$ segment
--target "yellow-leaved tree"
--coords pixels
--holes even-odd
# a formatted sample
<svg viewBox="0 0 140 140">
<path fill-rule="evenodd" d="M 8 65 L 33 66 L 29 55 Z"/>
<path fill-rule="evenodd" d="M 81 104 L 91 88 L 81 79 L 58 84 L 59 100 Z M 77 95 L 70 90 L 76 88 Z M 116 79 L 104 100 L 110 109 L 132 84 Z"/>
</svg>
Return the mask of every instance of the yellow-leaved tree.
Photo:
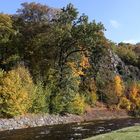
<svg viewBox="0 0 140 140">
<path fill-rule="evenodd" d="M 117 74 L 114 78 L 114 92 L 115 94 L 118 98 L 118 107 L 121 108 L 119 107 L 124 108 L 126 108 L 124 109 L 130 110 L 130 104 L 129 100 L 125 97 L 124 90 L 125 92 L 125 88 L 122 78 L 118 75 Z"/>
<path fill-rule="evenodd" d="M 85 101 L 84 97 L 80 95 L 77 93 L 71 102 L 68 103 L 68 112 L 71 113 L 80 114 L 84 113 L 85 109 L 85 105 L 86 107 L 85 102 Z"/>
<path fill-rule="evenodd" d="M 129 94 L 129 99 L 133 102 L 135 102 L 137 99 L 139 88 L 138 90 L 138 85 L 136 83 L 132 83 L 131 87 L 130 85 Z"/>
<path fill-rule="evenodd" d="M 129 111 L 136 112 L 134 113 L 138 114 L 140 110 L 140 84 L 136 82 L 132 82 L 128 87 L 127 94 L 129 96 L 125 97 L 127 96 L 123 96 L 120 100 L 120 104 L 119 102 L 120 107 L 127 109 Z"/>
<path fill-rule="evenodd" d="M 0 112 L 0 116 L 4 116 L 11 117 L 18 115 L 21 115 L 27 113 L 29 108 L 31 107 L 32 103 L 32 99 L 31 95 L 33 92 L 33 84 L 32 79 L 28 71 L 25 67 L 22 66 L 21 68 L 20 66 L 8 72 L 3 72 L 3 74 L 1 74 L 0 81 L 0 108 L 1 108 Z"/>
<path fill-rule="evenodd" d="M 130 86 L 129 93 L 129 98 L 132 103 L 132 110 L 134 110 L 136 108 L 140 108 L 140 84 L 139 84 L 135 82 L 131 84 L 133 85 Z"/>
<path fill-rule="evenodd" d="M 117 76 L 114 76 L 113 80 L 109 81 L 108 84 L 108 86 L 107 84 L 105 89 L 104 89 L 107 95 L 107 102 L 110 106 L 112 105 L 116 105 L 114 106 L 118 105 L 119 108 L 119 104 L 120 100 L 124 95 L 124 89 L 125 89 L 123 81 L 119 75 L 115 75 Z"/>
<path fill-rule="evenodd" d="M 123 97 L 124 89 L 125 89 L 123 81 L 119 75 L 116 75 L 114 78 L 114 91 L 116 95 L 120 98 L 122 95 Z"/>
</svg>

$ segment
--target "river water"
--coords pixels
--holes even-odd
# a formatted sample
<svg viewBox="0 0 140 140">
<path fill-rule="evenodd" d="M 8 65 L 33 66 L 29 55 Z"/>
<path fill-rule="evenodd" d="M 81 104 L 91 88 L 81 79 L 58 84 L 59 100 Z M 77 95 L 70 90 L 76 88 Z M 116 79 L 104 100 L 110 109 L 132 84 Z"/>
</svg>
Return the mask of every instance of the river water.
<svg viewBox="0 0 140 140">
<path fill-rule="evenodd" d="M 111 120 L 95 121 L 89 122 L 77 123 L 61 125 L 46 126 L 44 127 L 30 128 L 19 130 L 14 130 L 2 132 L 0 132 L 0 140 L 73 140 L 77 139 L 79 140 L 90 137 L 96 135 L 106 133 L 115 130 L 130 126 L 139 125 L 140 125 L 140 119 L 132 118 L 130 119 L 117 119 Z"/>
</svg>

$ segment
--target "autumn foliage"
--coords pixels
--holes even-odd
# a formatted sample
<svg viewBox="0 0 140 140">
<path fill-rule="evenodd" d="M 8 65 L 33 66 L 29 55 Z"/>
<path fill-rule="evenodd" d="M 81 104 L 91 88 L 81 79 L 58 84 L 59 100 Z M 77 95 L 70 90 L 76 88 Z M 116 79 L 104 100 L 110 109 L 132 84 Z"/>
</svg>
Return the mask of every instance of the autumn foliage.
<svg viewBox="0 0 140 140">
<path fill-rule="evenodd" d="M 120 101 L 119 106 L 128 110 L 129 111 L 133 112 L 137 112 L 137 114 L 139 114 L 140 106 L 140 84 L 137 82 L 135 81 L 131 83 L 127 88 L 126 95 L 121 98 Z"/>
<path fill-rule="evenodd" d="M 0 78 L 0 108 L 1 106 L 0 114 L 6 116 L 12 116 L 21 115 L 27 113 L 29 109 L 32 105 L 32 99 L 33 87 L 33 83 L 29 73 L 28 70 L 23 67 L 18 67 L 14 69 L 6 73 L 7 72 L 3 72 Z"/>
<path fill-rule="evenodd" d="M 119 97 L 121 97 L 124 93 L 124 85 L 123 81 L 119 75 L 116 75 L 114 78 L 114 93 Z"/>
<path fill-rule="evenodd" d="M 114 106 L 118 108 L 122 108 L 132 112 L 140 112 L 140 99 L 139 66 L 140 56 L 137 50 L 137 47 L 122 43 L 117 45 L 106 38 L 104 34 L 105 29 L 102 23 L 97 23 L 95 20 L 91 21 L 88 20 L 88 16 L 84 15 L 79 16 L 78 10 L 71 4 L 69 4 L 65 7 L 61 9 L 52 8 L 48 6 L 33 2 L 29 3 L 24 2 L 14 15 L 0 14 L 0 117 L 11 117 L 28 113 L 46 113 L 63 114 L 68 113 L 81 114 L 85 112 L 86 107 L 96 107 L 98 102 L 103 102 L 108 107 Z"/>
</svg>

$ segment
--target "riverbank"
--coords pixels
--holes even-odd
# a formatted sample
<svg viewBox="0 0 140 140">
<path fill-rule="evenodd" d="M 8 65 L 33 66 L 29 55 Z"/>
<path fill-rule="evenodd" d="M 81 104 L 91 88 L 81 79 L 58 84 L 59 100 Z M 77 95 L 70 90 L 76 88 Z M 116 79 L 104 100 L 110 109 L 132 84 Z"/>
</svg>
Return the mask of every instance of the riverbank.
<svg viewBox="0 0 140 140">
<path fill-rule="evenodd" d="M 140 140 L 140 126 L 134 126 L 132 127 L 124 128 L 120 130 L 114 131 L 110 133 L 107 134 L 103 134 L 89 138 L 85 139 L 86 140 Z"/>
<path fill-rule="evenodd" d="M 8 119 L 0 119 L 0 131 L 11 130 L 16 129 L 20 129 L 34 127 L 50 125 L 61 124 L 74 123 L 78 123 L 86 121 L 102 120 L 115 119 L 124 118 L 128 118 L 130 117 L 125 110 L 110 110 L 106 108 L 93 108 L 86 111 L 85 114 L 78 116 L 80 115 L 67 114 L 63 116 L 58 115 L 42 114 L 29 114 L 22 116 L 20 116 Z"/>
</svg>

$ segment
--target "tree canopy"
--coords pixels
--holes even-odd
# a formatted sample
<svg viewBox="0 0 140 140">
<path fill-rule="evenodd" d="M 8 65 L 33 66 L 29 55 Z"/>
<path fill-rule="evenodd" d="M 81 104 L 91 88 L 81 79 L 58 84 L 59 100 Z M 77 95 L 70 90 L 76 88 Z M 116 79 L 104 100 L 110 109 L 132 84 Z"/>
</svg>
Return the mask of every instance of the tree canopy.
<svg viewBox="0 0 140 140">
<path fill-rule="evenodd" d="M 21 3 L 21 8 L 17 10 L 15 15 L 0 14 L 0 69 L 1 67 L 0 76 L 0 81 L 4 81 L 9 80 L 13 82 L 12 84 L 6 86 L 6 82 L 1 82 L 0 87 L 0 106 L 4 110 L 0 112 L 0 116 L 9 115 L 13 116 L 17 114 L 25 113 L 20 107 L 29 112 L 35 112 L 64 113 L 74 113 L 78 114 L 83 113 L 87 106 L 94 107 L 97 101 L 103 102 L 109 106 L 115 105 L 121 107 L 131 110 L 131 102 L 133 105 L 133 109 L 139 109 L 139 106 L 135 107 L 133 101 L 128 99 L 127 90 L 128 83 L 134 82 L 134 78 L 130 75 L 124 78 L 124 76 L 120 71 L 126 69 L 132 70 L 139 73 L 139 60 L 138 45 L 133 48 L 132 45 L 120 43 L 118 46 L 107 39 L 104 34 L 105 29 L 102 23 L 98 23 L 94 20 L 89 22 L 88 16 L 84 14 L 80 15 L 77 9 L 71 4 L 69 4 L 65 7 L 61 9 L 52 8 L 48 6 L 33 2 L 29 3 Z M 19 104 L 18 107 L 13 105 L 12 98 L 16 99 L 20 95 L 23 99 L 23 103 Z M 28 89 L 28 84 L 25 85 L 23 80 L 25 74 L 25 78 L 30 79 L 30 86 L 33 90 Z M 15 108 L 19 108 L 19 112 L 15 112 L 9 107 L 11 103 Z M 31 103 L 26 109 L 24 103 L 26 99 Z M 136 81 L 136 87 L 139 93 L 139 85 Z M 6 95 L 8 104 L 4 99 Z M 121 105 L 125 102 L 126 106 Z M 18 103 L 22 102 L 20 98 Z M 14 77 L 19 81 L 15 81 Z M 14 96 L 9 98 L 7 96 Z M 20 94 L 19 91 L 23 91 Z"/>
</svg>

